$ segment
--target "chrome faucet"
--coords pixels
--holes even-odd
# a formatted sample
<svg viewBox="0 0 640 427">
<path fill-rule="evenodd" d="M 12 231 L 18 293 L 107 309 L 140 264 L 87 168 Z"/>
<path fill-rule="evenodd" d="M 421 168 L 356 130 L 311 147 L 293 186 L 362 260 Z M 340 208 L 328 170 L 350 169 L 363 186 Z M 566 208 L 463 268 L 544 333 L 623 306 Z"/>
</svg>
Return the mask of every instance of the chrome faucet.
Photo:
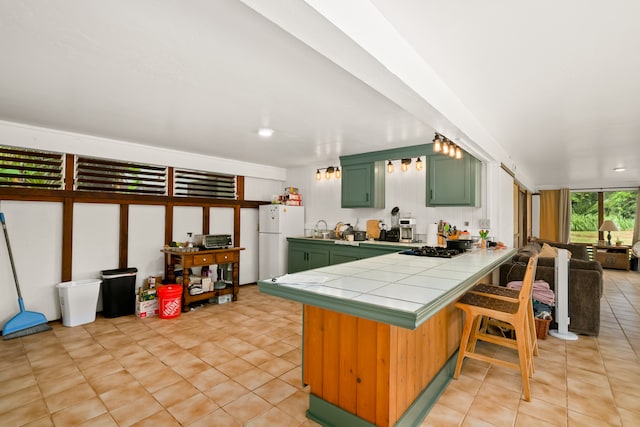
<svg viewBox="0 0 640 427">
<path fill-rule="evenodd" d="M 319 232 L 319 225 L 320 223 L 324 223 L 325 226 L 324 231 L 327 232 L 328 230 L 328 226 L 326 222 L 327 221 L 320 219 L 322 220 L 317 221 L 317 222 L 314 228 L 314 233 L 316 236 Z"/>
</svg>

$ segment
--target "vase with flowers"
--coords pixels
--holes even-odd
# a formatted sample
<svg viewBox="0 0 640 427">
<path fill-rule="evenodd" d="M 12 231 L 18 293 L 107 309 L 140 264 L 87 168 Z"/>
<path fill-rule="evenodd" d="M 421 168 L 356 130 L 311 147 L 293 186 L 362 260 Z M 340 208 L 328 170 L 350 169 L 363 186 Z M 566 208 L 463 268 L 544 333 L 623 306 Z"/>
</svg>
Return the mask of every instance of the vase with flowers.
<svg viewBox="0 0 640 427">
<path fill-rule="evenodd" d="M 481 230 L 483 229 L 479 230 L 479 234 L 481 238 L 481 248 L 484 249 L 486 248 L 486 240 L 488 236 L 489 230 Z"/>
</svg>

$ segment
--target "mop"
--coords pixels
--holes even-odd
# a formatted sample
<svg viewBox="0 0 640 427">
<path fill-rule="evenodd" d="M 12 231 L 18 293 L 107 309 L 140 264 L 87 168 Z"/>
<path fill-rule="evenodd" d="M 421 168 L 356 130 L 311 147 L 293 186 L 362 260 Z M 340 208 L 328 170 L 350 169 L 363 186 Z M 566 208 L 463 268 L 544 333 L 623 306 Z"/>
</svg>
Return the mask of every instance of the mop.
<svg viewBox="0 0 640 427">
<path fill-rule="evenodd" d="M 6 323 L 2 332 L 3 339 L 7 340 L 20 337 L 45 331 L 53 329 L 48 324 L 45 316 L 41 313 L 29 311 L 25 310 L 16 272 L 5 221 L 4 214 L 0 211 L 0 220 L 2 223 L 5 239 L 9 255 L 18 297 L 18 301 L 20 312 L 17 314 Z"/>
</svg>

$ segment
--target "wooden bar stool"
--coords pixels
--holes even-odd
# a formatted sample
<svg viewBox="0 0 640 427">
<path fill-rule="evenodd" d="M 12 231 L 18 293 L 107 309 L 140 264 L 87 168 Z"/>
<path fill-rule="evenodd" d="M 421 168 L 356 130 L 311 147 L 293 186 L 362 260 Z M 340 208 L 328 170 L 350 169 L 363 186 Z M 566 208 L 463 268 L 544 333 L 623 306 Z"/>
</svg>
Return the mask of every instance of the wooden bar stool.
<svg viewBox="0 0 640 427">
<path fill-rule="evenodd" d="M 459 299 L 454 305 L 464 311 L 465 317 L 454 378 L 458 378 L 461 370 L 463 359 L 467 357 L 506 367 L 520 371 L 522 380 L 525 400 L 530 401 L 531 397 L 529 377 L 533 375 L 533 361 L 535 328 L 532 335 L 531 323 L 533 322 L 532 303 L 533 282 L 537 265 L 537 257 L 530 257 L 521 288 L 517 293 L 517 297 L 479 292 L 472 290 L 468 292 Z M 519 363 L 514 363 L 475 352 L 477 339 L 517 350 Z M 480 328 L 482 318 L 491 318 L 511 325 L 515 332 L 515 339 L 488 334 Z"/>
<path fill-rule="evenodd" d="M 506 288 L 507 287 L 490 284 L 478 284 L 471 289 L 471 292 L 483 294 L 488 294 L 488 296 L 495 295 L 517 299 L 521 290 Z M 531 341 L 532 351 L 534 356 L 538 356 L 538 344 L 533 307 L 532 303 L 529 308 L 528 319 L 528 323 L 531 334 Z M 481 324 L 482 332 L 486 332 L 486 327 L 493 322 L 488 318 L 484 318 Z"/>
</svg>

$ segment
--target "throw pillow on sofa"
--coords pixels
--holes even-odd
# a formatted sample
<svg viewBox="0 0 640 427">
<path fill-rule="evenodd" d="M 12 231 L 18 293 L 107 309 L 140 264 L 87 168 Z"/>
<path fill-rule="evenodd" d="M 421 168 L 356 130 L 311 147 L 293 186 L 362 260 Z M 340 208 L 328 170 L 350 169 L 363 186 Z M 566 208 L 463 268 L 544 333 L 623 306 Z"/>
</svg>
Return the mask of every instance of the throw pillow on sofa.
<svg viewBox="0 0 640 427">
<path fill-rule="evenodd" d="M 556 257 L 558 252 L 558 248 L 552 246 L 546 243 L 543 243 L 539 256 L 541 258 L 554 258 Z M 567 251 L 568 258 L 571 258 L 571 251 Z"/>
</svg>

